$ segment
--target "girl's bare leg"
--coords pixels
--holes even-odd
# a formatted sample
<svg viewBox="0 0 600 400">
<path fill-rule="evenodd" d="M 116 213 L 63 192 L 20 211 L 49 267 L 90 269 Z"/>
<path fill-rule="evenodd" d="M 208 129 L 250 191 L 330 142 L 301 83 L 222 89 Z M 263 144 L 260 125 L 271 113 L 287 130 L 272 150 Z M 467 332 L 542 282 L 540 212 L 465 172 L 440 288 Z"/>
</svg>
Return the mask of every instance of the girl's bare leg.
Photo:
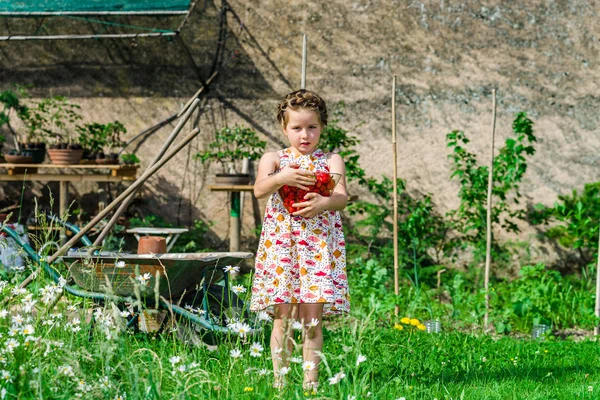
<svg viewBox="0 0 600 400">
<path fill-rule="evenodd" d="M 291 323 L 294 319 L 297 312 L 297 306 L 289 304 L 280 304 L 274 306 L 274 318 L 272 331 L 270 341 L 270 345 L 273 364 L 273 369 L 275 376 L 275 387 L 283 387 L 283 379 L 279 373 L 280 369 L 289 365 L 289 359 L 293 351 L 293 347 Z"/>
<path fill-rule="evenodd" d="M 315 367 L 311 370 L 305 370 L 304 375 L 304 387 L 307 389 L 316 389 L 318 385 L 318 374 L 320 359 L 318 355 L 322 350 L 323 342 L 322 324 L 323 308 L 323 304 L 301 304 L 298 311 L 300 320 L 304 326 L 303 332 L 304 336 L 303 347 L 303 358 L 305 362 L 310 361 L 314 362 Z M 319 321 L 316 326 L 306 327 L 313 319 Z"/>
</svg>

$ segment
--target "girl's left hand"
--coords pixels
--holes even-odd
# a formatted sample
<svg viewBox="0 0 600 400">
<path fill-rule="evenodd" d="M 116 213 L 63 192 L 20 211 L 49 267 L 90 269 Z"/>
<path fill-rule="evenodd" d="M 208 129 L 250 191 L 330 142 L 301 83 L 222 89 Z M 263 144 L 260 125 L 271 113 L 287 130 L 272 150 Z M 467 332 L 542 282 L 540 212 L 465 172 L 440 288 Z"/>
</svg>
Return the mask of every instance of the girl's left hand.
<svg viewBox="0 0 600 400">
<path fill-rule="evenodd" d="M 326 209 L 326 198 L 314 192 L 310 192 L 305 195 L 304 198 L 305 201 L 298 203 L 293 204 L 293 207 L 301 209 L 291 214 L 297 216 L 302 216 L 306 218 L 311 218 L 317 215 L 322 212 Z"/>
</svg>

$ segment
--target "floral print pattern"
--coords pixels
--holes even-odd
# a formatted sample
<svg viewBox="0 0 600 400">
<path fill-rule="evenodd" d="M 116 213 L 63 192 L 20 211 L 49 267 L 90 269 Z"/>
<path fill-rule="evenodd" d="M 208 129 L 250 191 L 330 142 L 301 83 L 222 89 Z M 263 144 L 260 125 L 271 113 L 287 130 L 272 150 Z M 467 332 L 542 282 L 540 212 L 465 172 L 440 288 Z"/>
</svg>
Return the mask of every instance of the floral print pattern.
<svg viewBox="0 0 600 400">
<path fill-rule="evenodd" d="M 324 315 L 349 312 L 350 300 L 347 283 L 345 241 L 339 212 L 327 210 L 311 218 L 291 215 L 285 208 L 279 192 L 274 192 L 268 200 L 255 265 L 255 272 L 250 309 L 254 311 L 265 310 L 272 311 L 273 304 L 324 303 Z M 290 148 L 279 151 L 280 169 L 291 163 L 296 163 L 303 169 L 328 172 L 327 156 L 322 150 L 317 150 L 311 154 L 295 157 Z"/>
</svg>

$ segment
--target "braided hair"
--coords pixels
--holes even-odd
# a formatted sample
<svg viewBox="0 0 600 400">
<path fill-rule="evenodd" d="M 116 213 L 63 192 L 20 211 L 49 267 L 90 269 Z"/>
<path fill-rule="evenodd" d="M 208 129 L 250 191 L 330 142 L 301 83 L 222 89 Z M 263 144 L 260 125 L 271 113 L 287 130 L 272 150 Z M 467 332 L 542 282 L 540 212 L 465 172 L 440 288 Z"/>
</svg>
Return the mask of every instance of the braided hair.
<svg viewBox="0 0 600 400">
<path fill-rule="evenodd" d="M 287 127 L 288 117 L 286 110 L 290 109 L 295 111 L 300 108 L 305 108 L 314 111 L 317 115 L 322 125 L 326 127 L 327 123 L 328 115 L 325 101 L 317 94 L 312 91 L 301 89 L 288 94 L 278 106 L 277 113 L 277 119 L 283 128 Z"/>
</svg>

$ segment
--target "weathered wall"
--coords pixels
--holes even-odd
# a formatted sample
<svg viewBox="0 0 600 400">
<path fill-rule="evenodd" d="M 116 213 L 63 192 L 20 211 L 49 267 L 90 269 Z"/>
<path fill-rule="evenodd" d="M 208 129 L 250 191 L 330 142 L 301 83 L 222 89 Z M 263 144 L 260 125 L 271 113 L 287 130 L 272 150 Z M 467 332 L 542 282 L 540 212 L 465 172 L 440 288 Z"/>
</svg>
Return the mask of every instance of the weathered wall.
<svg viewBox="0 0 600 400">
<path fill-rule="evenodd" d="M 251 126 L 268 139 L 271 150 L 285 145 L 274 120 L 275 105 L 282 95 L 300 86 L 301 34 L 308 34 L 309 52 L 307 87 L 322 94 L 334 110 L 338 102 L 345 102 L 342 126 L 355 129 L 363 142 L 360 146 L 362 164 L 370 175 L 391 174 L 390 126 L 391 75 L 398 75 L 399 176 L 405 178 L 411 191 L 432 192 L 442 212 L 456 204 L 457 183 L 450 181 L 445 134 L 454 129 L 465 130 L 473 140 L 470 149 L 488 162 L 491 118 L 491 87 L 498 86 L 498 142 L 508 136 L 515 112 L 526 110 L 534 121 L 538 142 L 522 192 L 527 203 L 552 204 L 558 195 L 598 179 L 600 141 L 598 109 L 600 105 L 598 56 L 600 32 L 597 25 L 598 3 L 585 1 L 465 1 L 368 1 L 291 2 L 279 0 L 231 0 L 227 20 L 226 47 L 218 77 L 198 121 L 204 135 L 149 183 L 145 210 L 176 220 L 180 202 L 179 220 L 184 224 L 197 217 L 215 221 L 214 234 L 221 239 L 226 237 L 228 205 L 224 194 L 210 194 L 201 170 L 190 157 L 216 128 L 237 123 Z M 126 124 L 131 136 L 177 111 L 199 85 L 178 46 L 161 39 L 139 39 L 135 48 L 129 41 L 32 43 L 0 43 L 0 79 L 3 88 L 12 83 L 33 84 L 33 97 L 61 94 L 70 95 L 86 111 L 86 119 L 104 122 L 117 119 Z M 204 76 L 208 76 L 217 46 L 220 1 L 197 7 L 183 31 Z M 146 162 L 172 129 L 172 125 L 138 145 L 137 151 Z M 250 237 L 262 204 L 246 201 L 244 236 Z M 526 239 L 535 231 L 527 229 L 521 239 Z M 84 30 L 85 26 L 73 26 L 69 29 Z"/>
</svg>

